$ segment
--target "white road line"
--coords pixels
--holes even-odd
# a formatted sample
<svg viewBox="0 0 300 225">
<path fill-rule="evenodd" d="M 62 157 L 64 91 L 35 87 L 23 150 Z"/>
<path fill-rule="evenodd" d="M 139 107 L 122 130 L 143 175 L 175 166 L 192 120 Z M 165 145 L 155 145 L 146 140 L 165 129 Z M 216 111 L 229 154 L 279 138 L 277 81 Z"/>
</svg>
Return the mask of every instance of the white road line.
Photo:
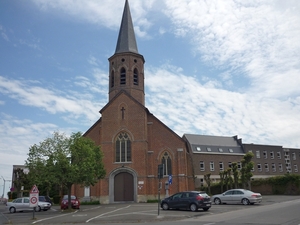
<svg viewBox="0 0 300 225">
<path fill-rule="evenodd" d="M 98 216 L 92 218 L 86 221 L 87 223 L 90 222 L 90 221 L 103 216 L 117 211 L 128 208 L 132 205 L 128 205 L 128 206 L 114 210 L 106 213 L 101 214 Z"/>
<path fill-rule="evenodd" d="M 32 222 L 32 224 L 33 224 L 47 220 L 51 219 L 65 216 L 69 216 L 70 214 L 74 214 L 78 212 L 78 210 L 74 211 L 76 212 L 64 214 L 52 217 L 42 219 Z"/>
</svg>

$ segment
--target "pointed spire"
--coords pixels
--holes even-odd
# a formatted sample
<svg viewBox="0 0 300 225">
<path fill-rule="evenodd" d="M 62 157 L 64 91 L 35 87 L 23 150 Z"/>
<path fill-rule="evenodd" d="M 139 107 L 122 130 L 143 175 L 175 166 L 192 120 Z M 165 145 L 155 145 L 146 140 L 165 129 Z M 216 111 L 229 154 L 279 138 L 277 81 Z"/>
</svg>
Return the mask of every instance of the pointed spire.
<svg viewBox="0 0 300 225">
<path fill-rule="evenodd" d="M 134 30 L 131 16 L 128 0 L 126 0 L 124 8 L 123 15 L 122 19 L 116 48 L 115 53 L 119 53 L 128 52 L 138 53 Z"/>
</svg>

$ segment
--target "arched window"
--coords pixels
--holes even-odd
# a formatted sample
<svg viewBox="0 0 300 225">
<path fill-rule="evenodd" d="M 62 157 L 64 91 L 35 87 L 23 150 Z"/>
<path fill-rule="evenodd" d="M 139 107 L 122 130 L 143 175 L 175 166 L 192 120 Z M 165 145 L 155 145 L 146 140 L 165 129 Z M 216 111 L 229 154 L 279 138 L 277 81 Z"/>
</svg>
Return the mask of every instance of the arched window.
<svg viewBox="0 0 300 225">
<path fill-rule="evenodd" d="M 131 162 L 131 142 L 129 137 L 128 134 L 124 133 L 120 133 L 117 138 L 116 143 L 116 153 L 115 151 L 116 160 L 114 161 L 119 162 Z"/>
<path fill-rule="evenodd" d="M 166 152 L 165 152 L 161 160 L 161 163 L 164 164 L 164 168 L 163 175 L 171 175 L 172 173 L 171 159 L 168 153 Z"/>
<path fill-rule="evenodd" d="M 114 87 L 114 71 L 112 71 L 111 74 L 111 87 Z"/>
<path fill-rule="evenodd" d="M 133 77 L 133 83 L 134 85 L 138 85 L 138 71 L 135 67 Z"/>
<path fill-rule="evenodd" d="M 122 84 L 126 84 L 126 72 L 125 68 L 122 68 L 120 74 L 120 82 L 121 86 Z"/>
</svg>

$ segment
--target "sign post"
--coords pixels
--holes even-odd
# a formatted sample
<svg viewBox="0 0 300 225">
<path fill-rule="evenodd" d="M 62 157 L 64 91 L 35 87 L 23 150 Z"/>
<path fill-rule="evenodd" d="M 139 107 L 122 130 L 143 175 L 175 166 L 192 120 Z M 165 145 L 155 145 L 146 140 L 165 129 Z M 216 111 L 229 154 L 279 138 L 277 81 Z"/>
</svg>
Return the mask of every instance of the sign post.
<svg viewBox="0 0 300 225">
<path fill-rule="evenodd" d="M 32 207 L 33 207 L 33 219 L 36 217 L 34 217 L 35 215 L 35 210 L 37 206 L 38 208 L 39 196 L 39 191 L 36 185 L 33 185 L 33 186 L 30 192 L 30 199 L 29 206 Z"/>
<path fill-rule="evenodd" d="M 158 187 L 158 217 L 160 213 L 160 192 L 162 187 L 161 180 L 163 178 L 164 164 L 159 164 L 158 167 L 158 178 L 159 182 Z"/>
</svg>

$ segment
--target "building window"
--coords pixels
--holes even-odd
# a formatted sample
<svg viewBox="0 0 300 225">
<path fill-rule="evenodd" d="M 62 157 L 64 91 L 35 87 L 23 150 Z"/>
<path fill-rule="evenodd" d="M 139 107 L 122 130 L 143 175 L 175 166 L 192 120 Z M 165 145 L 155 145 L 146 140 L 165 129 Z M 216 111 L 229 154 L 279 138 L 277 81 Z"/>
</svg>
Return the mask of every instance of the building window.
<svg viewBox="0 0 300 225">
<path fill-rule="evenodd" d="M 221 148 L 219 148 L 219 152 L 223 152 L 223 149 Z"/>
<path fill-rule="evenodd" d="M 256 151 L 256 158 L 260 158 L 260 151 Z"/>
<path fill-rule="evenodd" d="M 283 167 L 281 163 L 277 166 L 279 167 L 279 172 L 283 172 Z"/>
<path fill-rule="evenodd" d="M 114 87 L 114 81 L 115 83 L 114 78 L 115 80 L 114 75 L 114 71 L 112 71 L 111 74 L 111 87 Z"/>
<path fill-rule="evenodd" d="M 239 162 L 237 163 L 238 169 L 239 170 L 241 170 L 242 167 L 241 162 Z"/>
<path fill-rule="evenodd" d="M 214 162 L 212 160 L 210 163 L 210 171 L 214 171 Z"/>
<path fill-rule="evenodd" d="M 298 167 L 295 163 L 294 166 L 294 172 L 298 172 Z"/>
<path fill-rule="evenodd" d="M 211 148 L 207 147 L 207 151 L 210 152 L 211 152 Z"/>
<path fill-rule="evenodd" d="M 129 136 L 128 137 L 127 133 L 120 133 L 117 138 L 116 143 L 116 162 L 130 162 L 131 160 L 131 142 Z"/>
<path fill-rule="evenodd" d="M 224 167 L 223 162 L 219 162 L 220 171 L 224 171 Z"/>
<path fill-rule="evenodd" d="M 267 159 L 267 151 L 263 151 L 264 160 L 265 159 Z"/>
<path fill-rule="evenodd" d="M 200 161 L 200 171 L 205 171 L 205 165 L 203 161 Z"/>
<path fill-rule="evenodd" d="M 272 163 L 272 171 L 275 172 L 276 172 L 276 168 L 275 163 Z"/>
<path fill-rule="evenodd" d="M 233 149 L 229 149 L 227 150 L 231 153 L 233 153 Z"/>
<path fill-rule="evenodd" d="M 281 152 L 277 152 L 277 158 L 280 159 L 281 159 Z"/>
<path fill-rule="evenodd" d="M 201 151 L 201 148 L 199 147 L 195 148 L 198 150 L 196 151 Z"/>
<path fill-rule="evenodd" d="M 166 152 L 165 152 L 162 158 L 161 162 L 164 166 L 164 171 L 163 175 L 170 175 L 172 174 L 171 165 L 171 159 L 168 153 Z"/>
<path fill-rule="evenodd" d="M 273 159 L 274 159 L 274 152 L 272 150 L 270 153 L 270 158 Z"/>
<path fill-rule="evenodd" d="M 125 68 L 122 68 L 120 74 L 120 82 L 121 86 L 122 84 L 126 84 L 126 72 Z"/>
<path fill-rule="evenodd" d="M 228 167 L 231 168 L 232 168 L 232 162 L 228 162 Z"/>
<path fill-rule="evenodd" d="M 257 163 L 257 168 L 260 173 L 262 170 L 260 162 L 258 165 Z"/>
<path fill-rule="evenodd" d="M 292 159 L 295 160 L 296 160 L 296 153 L 294 151 L 292 154 Z"/>
<path fill-rule="evenodd" d="M 133 83 L 134 85 L 138 85 L 139 81 L 138 80 L 138 71 L 135 67 L 133 77 Z"/>
<path fill-rule="evenodd" d="M 265 163 L 265 171 L 268 172 L 269 172 L 269 168 L 268 163 Z"/>
</svg>

